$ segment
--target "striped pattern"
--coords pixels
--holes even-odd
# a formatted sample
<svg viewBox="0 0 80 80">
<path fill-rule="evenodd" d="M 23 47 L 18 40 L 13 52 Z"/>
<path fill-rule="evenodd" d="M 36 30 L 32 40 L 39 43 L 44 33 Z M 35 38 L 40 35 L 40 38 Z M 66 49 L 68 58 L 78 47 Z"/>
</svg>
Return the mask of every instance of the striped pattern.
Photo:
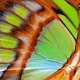
<svg viewBox="0 0 80 80">
<path fill-rule="evenodd" d="M 65 78 L 63 74 L 64 74 L 65 70 L 69 70 L 66 68 L 72 63 L 70 62 L 76 61 L 74 66 L 72 65 L 71 64 L 71 68 L 75 66 L 76 65 L 76 66 L 75 69 L 78 65 L 75 64 L 77 64 L 78 61 L 77 60 L 73 60 L 77 57 L 73 55 L 75 54 L 76 56 L 79 49 L 77 51 L 77 41 L 79 44 L 78 34 L 79 26 L 78 11 L 78 7 L 79 1 L 77 1 L 74 3 L 75 1 L 73 0 L 46 0 L 48 1 L 44 0 L 1 0 L 0 3 L 0 56 L 0 71 L 1 69 L 0 75 L 0 79 L 3 80 L 35 80 L 35 79 L 39 80 L 43 80 L 43 79 L 47 80 L 51 80 L 55 79 L 56 80 L 60 80 L 58 79 L 64 80 Z M 73 77 L 68 78 L 67 76 L 67 80 L 72 80 Z M 54 79 L 55 74 L 56 76 L 58 75 L 59 77 L 55 77 Z M 60 72 L 61 70 L 61 74 L 59 74 Z M 73 14 L 70 13 L 73 12 Z"/>
</svg>

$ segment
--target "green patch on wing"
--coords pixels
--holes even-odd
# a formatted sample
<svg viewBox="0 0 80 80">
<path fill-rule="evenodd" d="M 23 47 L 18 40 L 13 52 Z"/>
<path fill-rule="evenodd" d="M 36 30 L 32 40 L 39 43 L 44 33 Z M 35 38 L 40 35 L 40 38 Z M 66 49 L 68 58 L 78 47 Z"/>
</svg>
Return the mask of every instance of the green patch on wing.
<svg viewBox="0 0 80 80">
<path fill-rule="evenodd" d="M 53 2 L 60 8 L 58 9 L 62 9 L 61 10 L 67 17 L 67 19 L 68 17 L 70 21 L 74 24 L 76 28 L 78 28 L 79 22 L 77 10 L 72 6 L 68 3 L 67 4 L 66 0 L 52 0 L 52 2 Z"/>
<path fill-rule="evenodd" d="M 57 20 L 55 20 L 48 25 L 46 26 L 48 27 L 44 27 L 42 32 L 41 33 L 40 37 L 39 38 L 40 42 L 38 42 L 36 47 L 35 48 L 36 52 L 50 59 L 59 61 L 60 62 L 64 62 L 68 59 L 66 58 L 69 58 L 72 53 L 75 49 L 75 41 L 73 37 L 61 22 Z"/>
<path fill-rule="evenodd" d="M 75 50 L 75 41 L 73 37 L 63 24 L 58 20 L 54 19 L 56 20 L 54 20 L 47 25 L 48 26 L 43 27 L 43 31 L 42 29 L 40 36 L 38 37 L 39 41 L 38 41 L 36 46 L 35 47 L 35 52 L 33 52 L 33 53 L 26 64 L 26 67 L 23 72 L 22 76 L 22 80 L 42 80 L 49 76 L 53 73 L 54 73 L 58 70 L 61 69 L 61 68 L 67 61 L 70 57 L 71 55 Z"/>
<path fill-rule="evenodd" d="M 10 62 L 14 60 L 15 56 L 15 52 L 10 50 L 1 49 L 0 52 L 0 62 Z"/>
<path fill-rule="evenodd" d="M 12 26 L 8 24 L 4 23 L 1 23 L 0 26 L 0 30 L 1 32 L 10 33 L 12 28 Z"/>
<path fill-rule="evenodd" d="M 16 48 L 18 44 L 18 40 L 16 38 L 9 36 L 5 35 L 1 35 L 0 40 L 0 46 L 4 48 Z"/>
<path fill-rule="evenodd" d="M 13 25 L 14 25 L 19 27 L 21 25 L 22 21 L 20 18 L 15 15 L 10 13 L 9 15 L 8 13 L 5 17 L 6 21 Z"/>
<path fill-rule="evenodd" d="M 77 38 L 78 33 L 77 30 L 71 23 L 64 15 L 58 14 L 60 15 L 58 15 L 63 22 L 72 34 L 73 35 L 76 40 Z"/>
<path fill-rule="evenodd" d="M 0 49 L 0 78 L 2 76 L 5 70 L 7 70 L 7 69 L 11 64 L 10 63 L 6 63 L 6 62 L 13 62 L 16 58 L 15 57 L 16 55 L 15 51 L 12 51 L 12 50 Z M 4 63 L 2 64 L 2 63 Z M 4 64 L 5 63 L 5 64 Z"/>
<path fill-rule="evenodd" d="M 21 6 L 18 6 L 14 8 L 15 13 L 19 15 L 20 17 L 25 18 L 28 16 L 28 12 L 26 8 L 25 10 L 25 8 Z"/>
</svg>

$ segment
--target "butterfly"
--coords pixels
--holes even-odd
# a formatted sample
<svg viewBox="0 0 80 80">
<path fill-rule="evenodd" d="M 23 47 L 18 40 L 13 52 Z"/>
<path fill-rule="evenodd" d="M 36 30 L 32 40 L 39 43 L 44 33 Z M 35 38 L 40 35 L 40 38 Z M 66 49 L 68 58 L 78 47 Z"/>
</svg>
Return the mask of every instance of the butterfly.
<svg viewBox="0 0 80 80">
<path fill-rule="evenodd" d="M 79 8 L 80 10 L 80 4 L 79 6 L 80 1 L 78 0 L 74 1 L 76 0 L 1 0 L 0 3 L 0 80 L 78 80 L 80 79 L 79 75 L 80 75 L 80 34 L 79 24 L 80 14 Z"/>
</svg>

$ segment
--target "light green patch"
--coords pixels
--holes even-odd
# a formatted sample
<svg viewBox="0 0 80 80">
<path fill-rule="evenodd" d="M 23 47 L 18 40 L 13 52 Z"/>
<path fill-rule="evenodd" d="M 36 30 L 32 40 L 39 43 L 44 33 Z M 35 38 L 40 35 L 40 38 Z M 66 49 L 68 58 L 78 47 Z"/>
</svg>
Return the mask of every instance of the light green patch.
<svg viewBox="0 0 80 80">
<path fill-rule="evenodd" d="M 79 26 L 79 24 L 78 13 L 76 9 L 68 3 L 67 4 L 66 0 L 52 0 L 52 2 L 54 2 L 61 10 L 69 19 L 75 26 L 77 29 Z"/>
<path fill-rule="evenodd" d="M 15 55 L 13 51 L 9 50 L 2 49 L 1 51 L 0 49 L 0 62 L 9 62 L 13 60 L 14 59 L 14 55 Z M 1 65 L 0 67 L 1 69 Z"/>
<path fill-rule="evenodd" d="M 27 17 L 28 13 L 27 9 L 25 9 L 25 8 L 21 6 L 18 6 L 14 8 L 15 13 L 19 15 L 20 17 L 25 18 Z"/>
<path fill-rule="evenodd" d="M 41 34 L 39 37 L 39 40 L 42 42 L 38 42 L 35 48 L 36 52 L 40 54 L 40 55 L 44 55 L 42 56 L 49 58 L 47 59 L 52 59 L 54 61 L 62 62 L 66 62 L 67 60 L 71 55 L 75 49 L 75 41 L 73 37 L 61 22 L 57 20 L 52 21 L 48 26 L 47 24 L 47 28 L 45 27 L 44 27 L 42 32 L 40 33 L 44 35 L 44 38 Z"/>
<path fill-rule="evenodd" d="M 63 15 L 59 14 L 58 16 L 59 16 L 62 21 L 63 21 L 66 26 L 70 31 L 74 37 L 76 39 L 77 39 L 78 33 L 77 29 L 73 26 L 69 20 Z"/>
<path fill-rule="evenodd" d="M 2 23 L 0 26 L 0 30 L 1 32 L 10 33 L 12 28 L 13 27 L 5 23 Z"/>
<path fill-rule="evenodd" d="M 42 60 L 46 59 L 42 56 L 38 54 L 34 53 L 33 52 L 31 58 L 28 59 L 31 61 Z"/>
<path fill-rule="evenodd" d="M 1 47 L 8 48 L 16 48 L 18 44 L 18 40 L 15 38 L 10 36 L 4 35 L 0 38 L 0 43 Z"/>
<path fill-rule="evenodd" d="M 46 70 L 44 67 L 44 70 L 37 70 L 39 71 L 35 70 L 34 73 L 32 70 L 32 72 L 27 74 L 27 71 L 25 71 L 24 75 L 23 75 L 21 80 L 43 80 L 47 77 L 51 75 L 53 72 L 53 70 L 52 69 Z"/>
<path fill-rule="evenodd" d="M 7 14 L 5 17 L 6 21 L 16 26 L 20 27 L 20 26 L 22 22 L 22 20 L 18 17 L 13 14 L 9 13 L 11 14 Z"/>
</svg>

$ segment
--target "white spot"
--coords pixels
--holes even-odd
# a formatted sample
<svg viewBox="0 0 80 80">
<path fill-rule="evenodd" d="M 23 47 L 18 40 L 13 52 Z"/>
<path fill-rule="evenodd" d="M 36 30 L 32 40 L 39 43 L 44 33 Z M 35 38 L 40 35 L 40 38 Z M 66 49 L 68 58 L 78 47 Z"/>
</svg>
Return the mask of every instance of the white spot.
<svg viewBox="0 0 80 80">
<path fill-rule="evenodd" d="M 33 11 L 36 12 L 41 9 L 42 9 L 42 6 L 35 2 L 31 1 L 22 1 L 23 5 L 24 4 Z"/>
<path fill-rule="evenodd" d="M 80 52 L 78 51 L 71 64 L 66 68 L 66 72 L 70 72 L 71 70 L 75 68 L 79 60 L 80 54 Z"/>
<path fill-rule="evenodd" d="M 3 72 L 0 72 L 0 78 L 3 74 Z"/>
</svg>

